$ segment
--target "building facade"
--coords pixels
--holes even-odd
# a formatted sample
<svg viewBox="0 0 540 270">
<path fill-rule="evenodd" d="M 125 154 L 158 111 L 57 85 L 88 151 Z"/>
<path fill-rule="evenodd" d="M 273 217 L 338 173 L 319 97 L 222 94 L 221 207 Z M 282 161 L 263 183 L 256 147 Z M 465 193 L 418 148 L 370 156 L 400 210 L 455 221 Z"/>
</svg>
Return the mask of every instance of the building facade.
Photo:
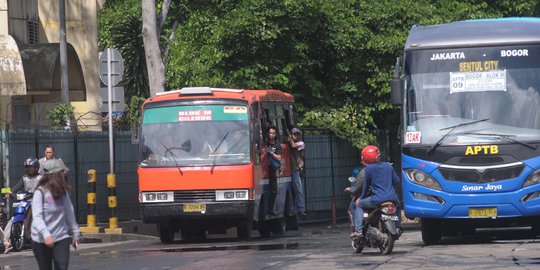
<svg viewBox="0 0 540 270">
<path fill-rule="evenodd" d="M 60 33 L 59 0 L 0 0 L 0 118 L 3 127 L 7 123 L 14 126 L 48 126 L 50 122 L 46 114 L 49 110 L 61 102 L 60 59 Z M 69 97 L 70 103 L 75 109 L 74 117 L 80 129 L 101 130 L 101 120 L 99 104 L 99 88 L 97 30 L 97 12 L 100 5 L 100 1 L 84 0 L 65 0 L 65 9 L 68 64 Z M 19 60 L 22 64 L 23 74 L 15 74 L 20 66 Z M 19 52 L 19 58 L 13 55 L 14 50 Z M 17 46 L 13 50 L 13 40 Z M 21 83 L 26 85 L 21 90 Z M 1 63 L 7 63 L 3 68 Z"/>
</svg>

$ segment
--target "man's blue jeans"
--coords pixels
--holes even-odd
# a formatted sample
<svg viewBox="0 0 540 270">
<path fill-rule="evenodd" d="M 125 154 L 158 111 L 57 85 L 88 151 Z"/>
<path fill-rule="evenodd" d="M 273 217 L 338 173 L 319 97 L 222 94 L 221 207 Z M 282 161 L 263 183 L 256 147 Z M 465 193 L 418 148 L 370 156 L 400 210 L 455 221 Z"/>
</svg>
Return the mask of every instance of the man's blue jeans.
<svg viewBox="0 0 540 270">
<path fill-rule="evenodd" d="M 294 194 L 295 205 L 298 212 L 304 212 L 305 210 L 305 204 L 304 191 L 302 183 L 302 180 L 300 176 L 300 172 L 294 169 L 293 168 L 291 178 L 292 176 L 292 186 Z"/>
<path fill-rule="evenodd" d="M 367 197 L 365 198 L 360 200 L 360 204 L 356 206 L 356 203 L 351 204 L 353 205 L 352 209 L 355 231 L 356 232 L 361 232 L 362 230 L 363 220 L 363 216 L 364 212 L 363 208 L 376 208 L 377 206 L 372 202 L 371 197 Z"/>
</svg>

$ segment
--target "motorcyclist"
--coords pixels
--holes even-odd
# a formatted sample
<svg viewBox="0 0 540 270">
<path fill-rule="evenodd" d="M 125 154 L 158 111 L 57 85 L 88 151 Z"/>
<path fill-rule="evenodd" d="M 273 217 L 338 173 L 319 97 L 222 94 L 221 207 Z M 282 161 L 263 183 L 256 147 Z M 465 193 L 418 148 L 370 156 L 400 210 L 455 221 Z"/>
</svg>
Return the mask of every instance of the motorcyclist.
<svg viewBox="0 0 540 270">
<path fill-rule="evenodd" d="M 361 153 L 363 163 L 366 164 L 364 181 L 361 195 L 356 200 L 353 206 L 354 214 L 354 231 L 350 236 L 353 238 L 362 236 L 363 215 L 364 211 L 363 208 L 375 208 L 385 201 L 391 201 L 398 202 L 398 196 L 393 186 L 400 184 L 400 179 L 399 178 L 390 164 L 386 162 L 380 162 L 380 150 L 375 146 L 369 145 L 364 147 Z M 367 191 L 370 190 L 370 195 L 368 196 Z M 397 226 L 400 227 L 399 221 Z"/>
<path fill-rule="evenodd" d="M 29 157 L 24 161 L 24 165 L 26 173 L 19 181 L 11 190 L 11 192 L 7 193 L 6 196 L 11 194 L 16 193 L 22 190 L 32 193 L 41 179 L 41 175 L 38 173 L 39 169 L 39 161 L 33 157 Z M 3 241 L 4 245 L 4 253 L 8 253 L 12 248 L 10 241 L 11 229 L 12 223 L 11 218 L 4 229 L 4 237 Z M 31 208 L 28 208 L 26 215 L 25 234 L 28 235 L 30 226 L 28 226 L 31 221 Z"/>
</svg>

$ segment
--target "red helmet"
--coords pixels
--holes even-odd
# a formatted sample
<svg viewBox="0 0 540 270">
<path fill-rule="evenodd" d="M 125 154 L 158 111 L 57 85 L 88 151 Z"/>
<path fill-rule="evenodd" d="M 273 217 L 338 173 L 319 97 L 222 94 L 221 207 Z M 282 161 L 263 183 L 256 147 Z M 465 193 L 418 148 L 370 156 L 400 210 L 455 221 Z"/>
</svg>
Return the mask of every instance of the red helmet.
<svg viewBox="0 0 540 270">
<path fill-rule="evenodd" d="M 361 154 L 362 159 L 365 164 L 375 163 L 378 162 L 378 157 L 380 156 L 380 152 L 378 148 L 377 147 L 372 145 L 368 145 L 363 148 Z"/>
</svg>

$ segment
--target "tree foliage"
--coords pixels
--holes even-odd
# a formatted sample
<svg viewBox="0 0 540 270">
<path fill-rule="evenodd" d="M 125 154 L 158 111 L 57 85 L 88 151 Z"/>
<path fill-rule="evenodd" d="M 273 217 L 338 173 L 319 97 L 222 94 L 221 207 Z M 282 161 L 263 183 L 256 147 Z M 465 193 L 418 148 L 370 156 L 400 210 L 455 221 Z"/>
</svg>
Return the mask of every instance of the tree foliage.
<svg viewBox="0 0 540 270">
<path fill-rule="evenodd" d="M 347 0 L 333 1 L 299 0 L 210 0 L 196 1 L 184 0 L 173 3 L 161 35 L 162 48 L 167 48 L 166 63 L 167 88 L 180 88 L 186 86 L 207 86 L 258 89 L 269 88 L 278 89 L 295 94 L 302 125 L 330 127 L 338 136 L 350 139 L 360 147 L 375 140 L 371 131 L 375 128 L 395 129 L 399 118 L 398 110 L 389 103 L 389 83 L 396 57 L 402 53 L 404 43 L 412 24 L 427 25 L 467 19 L 492 18 L 515 16 L 536 16 L 540 14 L 540 4 L 532 0 L 499 1 L 485 0 L 449 0 L 445 1 L 425 0 Z M 115 28 L 132 16 L 134 20 L 140 19 L 140 10 L 135 10 L 140 1 L 132 0 L 110 2 L 100 17 L 100 26 L 103 20 L 108 27 L 100 27 L 100 40 L 109 40 L 115 44 L 122 44 L 119 36 L 115 37 Z M 123 13 L 116 19 L 104 14 L 114 14 L 110 9 Z M 129 27 L 140 30 L 140 25 L 133 23 Z M 129 53 L 140 54 L 143 50 L 133 50 Z M 135 42 L 124 37 L 125 44 Z M 127 90 L 133 94 L 148 94 Z M 163 2 L 157 1 L 158 10 Z M 124 29 L 124 33 L 135 33 L 129 30 Z M 132 47 L 141 46 L 141 41 Z"/>
<path fill-rule="evenodd" d="M 73 116 L 74 111 L 74 107 L 71 104 L 67 103 L 63 103 L 55 105 L 52 109 L 50 109 L 47 113 L 47 117 L 51 120 L 53 129 L 63 129 L 67 127 L 69 123 Z"/>
</svg>

